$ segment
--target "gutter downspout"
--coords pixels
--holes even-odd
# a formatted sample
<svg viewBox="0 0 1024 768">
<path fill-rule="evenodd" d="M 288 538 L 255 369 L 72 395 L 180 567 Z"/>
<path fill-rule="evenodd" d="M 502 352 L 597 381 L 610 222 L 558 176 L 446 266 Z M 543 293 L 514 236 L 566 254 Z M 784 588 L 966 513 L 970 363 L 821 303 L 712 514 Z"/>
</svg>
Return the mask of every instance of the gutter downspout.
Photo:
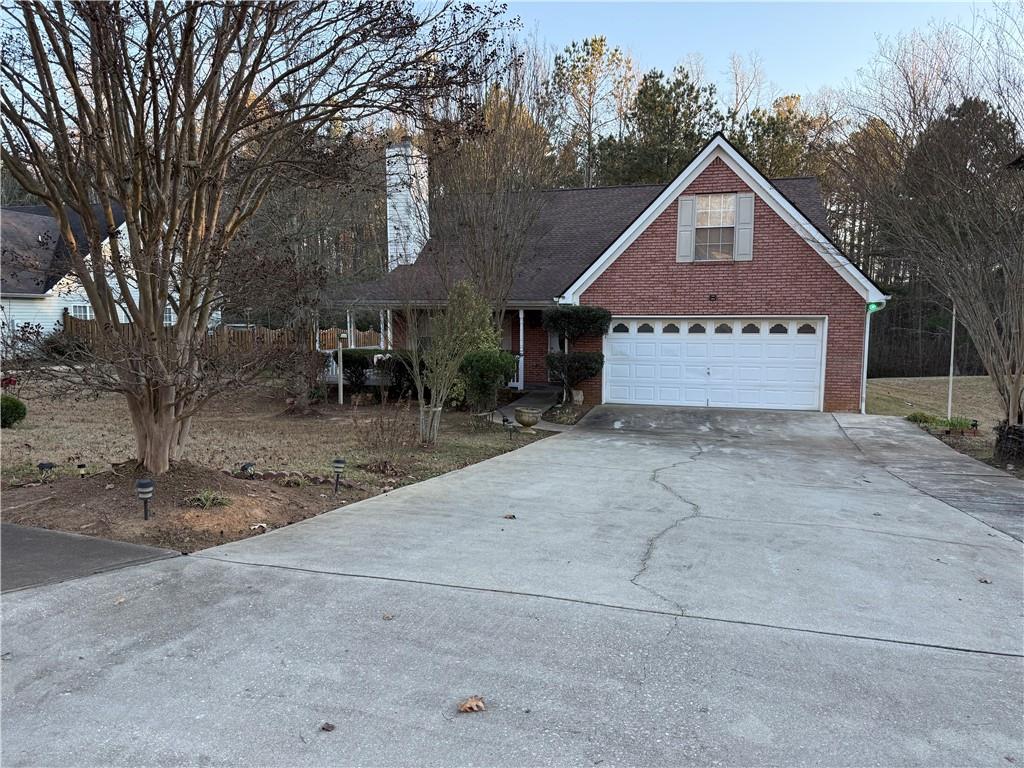
<svg viewBox="0 0 1024 768">
<path fill-rule="evenodd" d="M 872 312 L 867 311 L 866 315 L 863 345 L 862 376 L 861 384 L 860 411 L 861 414 L 866 414 L 867 373 L 868 367 L 868 356 L 870 332 L 871 320 Z"/>
</svg>

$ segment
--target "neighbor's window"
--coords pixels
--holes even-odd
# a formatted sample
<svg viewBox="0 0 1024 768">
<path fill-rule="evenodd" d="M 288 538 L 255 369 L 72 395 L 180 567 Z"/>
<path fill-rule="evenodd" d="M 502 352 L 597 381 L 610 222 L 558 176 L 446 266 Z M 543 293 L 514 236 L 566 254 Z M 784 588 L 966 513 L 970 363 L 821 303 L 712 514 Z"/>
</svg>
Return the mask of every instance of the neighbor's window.
<svg viewBox="0 0 1024 768">
<path fill-rule="evenodd" d="M 709 194 L 697 196 L 695 255 L 695 261 L 732 260 L 734 252 L 734 240 L 736 213 L 736 194 Z"/>
<path fill-rule="evenodd" d="M 71 305 L 71 314 L 74 318 L 82 320 L 93 320 L 95 317 L 93 309 L 89 304 L 82 305 Z"/>
<path fill-rule="evenodd" d="M 174 312 L 172 308 L 168 306 L 169 307 L 165 307 L 163 319 L 163 323 L 166 327 L 174 324 L 176 319 Z"/>
</svg>

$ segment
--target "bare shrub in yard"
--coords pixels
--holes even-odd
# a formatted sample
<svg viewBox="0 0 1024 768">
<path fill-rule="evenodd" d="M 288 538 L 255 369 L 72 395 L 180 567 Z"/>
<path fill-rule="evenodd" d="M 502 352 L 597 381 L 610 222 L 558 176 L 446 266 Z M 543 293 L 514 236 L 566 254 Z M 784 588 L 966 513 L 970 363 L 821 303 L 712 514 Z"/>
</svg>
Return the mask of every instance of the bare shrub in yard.
<svg viewBox="0 0 1024 768">
<path fill-rule="evenodd" d="M 363 467 L 368 470 L 380 474 L 391 475 L 400 474 L 399 465 L 403 456 L 417 444 L 417 433 L 410 419 L 410 408 L 408 399 L 394 403 L 383 402 L 381 405 L 353 418 L 351 433 L 359 450 L 369 458 Z"/>
</svg>

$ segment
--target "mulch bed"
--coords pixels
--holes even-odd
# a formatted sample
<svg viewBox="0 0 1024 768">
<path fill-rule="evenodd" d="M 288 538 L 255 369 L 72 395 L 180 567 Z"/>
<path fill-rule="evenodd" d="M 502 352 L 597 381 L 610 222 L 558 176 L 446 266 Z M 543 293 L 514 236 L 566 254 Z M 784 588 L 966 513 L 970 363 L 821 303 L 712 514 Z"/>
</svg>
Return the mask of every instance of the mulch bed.
<svg viewBox="0 0 1024 768">
<path fill-rule="evenodd" d="M 135 497 L 134 480 L 147 475 L 127 466 L 81 478 L 65 477 L 3 489 L 4 521 L 191 552 L 286 526 L 375 494 L 381 490 L 342 486 L 336 496 L 331 484 L 312 484 L 300 479 L 249 480 L 233 477 L 216 470 L 180 461 L 168 472 L 156 478 L 156 492 L 150 503 L 150 521 L 143 520 L 142 503 Z M 205 509 L 188 506 L 185 500 L 206 489 L 228 498 L 229 504 Z"/>
<path fill-rule="evenodd" d="M 574 425 L 593 408 L 593 405 L 577 405 L 571 404 L 563 405 L 559 404 L 549 408 L 543 415 L 544 420 L 554 423 L 566 425 Z"/>
</svg>

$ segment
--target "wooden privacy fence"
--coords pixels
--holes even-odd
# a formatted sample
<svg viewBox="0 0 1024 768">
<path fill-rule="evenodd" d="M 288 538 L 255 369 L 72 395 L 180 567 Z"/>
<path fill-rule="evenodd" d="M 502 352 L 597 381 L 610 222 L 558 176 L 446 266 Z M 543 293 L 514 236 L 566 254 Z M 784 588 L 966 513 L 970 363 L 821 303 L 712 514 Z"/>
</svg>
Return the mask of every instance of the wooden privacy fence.
<svg viewBox="0 0 1024 768">
<path fill-rule="evenodd" d="M 380 348 L 381 334 L 375 330 L 363 331 L 354 328 L 350 337 L 348 338 L 344 329 L 336 328 L 319 329 L 319 346 L 321 350 L 326 351 L 337 350 L 339 339 L 345 341 L 344 348 Z"/>
<path fill-rule="evenodd" d="M 259 347 L 295 344 L 295 331 L 291 329 L 271 329 L 255 326 L 240 328 L 223 325 L 208 330 L 207 342 L 221 348 L 232 347 L 243 351 Z M 325 352 L 337 350 L 339 339 L 345 342 L 345 348 L 380 346 L 380 333 L 376 331 L 354 331 L 353 338 L 347 339 L 345 331 L 339 328 L 319 329 L 319 349 Z M 94 341 L 102 335 L 102 329 L 98 321 L 76 318 L 65 311 L 62 328 L 69 335 L 89 341 Z M 130 340 L 136 333 L 135 326 L 129 322 L 118 326 L 122 337 Z M 314 348 L 314 335 L 309 333 L 308 342 L 310 348 Z M 173 325 L 163 329 L 168 333 L 173 332 Z"/>
</svg>

